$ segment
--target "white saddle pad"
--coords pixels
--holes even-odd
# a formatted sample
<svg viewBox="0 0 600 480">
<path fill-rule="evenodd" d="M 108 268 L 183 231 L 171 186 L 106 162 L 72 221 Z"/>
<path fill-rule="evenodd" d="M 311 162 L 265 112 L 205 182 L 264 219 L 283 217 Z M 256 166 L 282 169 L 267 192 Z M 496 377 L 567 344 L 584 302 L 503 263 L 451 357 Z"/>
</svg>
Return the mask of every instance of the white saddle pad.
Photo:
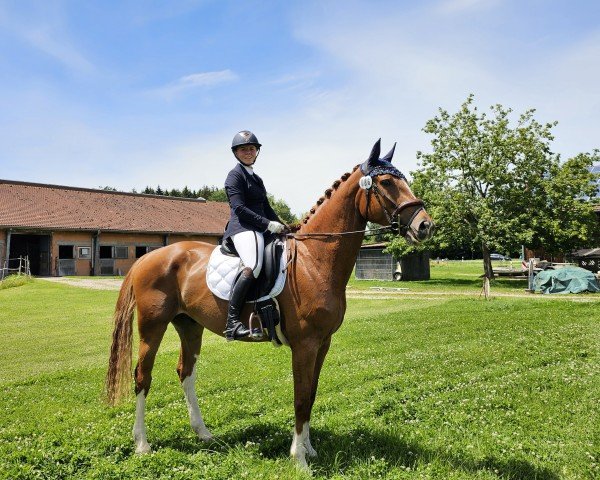
<svg viewBox="0 0 600 480">
<path fill-rule="evenodd" d="M 241 260 L 237 257 L 228 256 L 222 253 L 218 245 L 213 251 L 210 257 L 207 268 L 207 284 L 212 293 L 223 300 L 229 300 L 232 287 L 238 273 L 242 267 Z M 271 292 L 266 296 L 259 299 L 256 301 L 275 297 L 281 293 L 285 284 L 286 276 L 285 265 L 286 267 L 286 255 L 287 247 L 285 244 L 280 263 L 280 271 Z"/>
</svg>

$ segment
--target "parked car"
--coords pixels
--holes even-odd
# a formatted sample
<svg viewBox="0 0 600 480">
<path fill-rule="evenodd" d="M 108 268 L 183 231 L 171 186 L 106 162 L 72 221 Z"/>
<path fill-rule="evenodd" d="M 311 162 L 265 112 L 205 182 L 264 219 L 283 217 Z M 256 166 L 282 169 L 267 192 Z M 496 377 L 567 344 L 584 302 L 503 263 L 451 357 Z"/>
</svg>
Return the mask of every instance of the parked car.
<svg viewBox="0 0 600 480">
<path fill-rule="evenodd" d="M 491 253 L 490 255 L 490 259 L 493 260 L 505 260 L 508 258 L 498 253 Z"/>
</svg>

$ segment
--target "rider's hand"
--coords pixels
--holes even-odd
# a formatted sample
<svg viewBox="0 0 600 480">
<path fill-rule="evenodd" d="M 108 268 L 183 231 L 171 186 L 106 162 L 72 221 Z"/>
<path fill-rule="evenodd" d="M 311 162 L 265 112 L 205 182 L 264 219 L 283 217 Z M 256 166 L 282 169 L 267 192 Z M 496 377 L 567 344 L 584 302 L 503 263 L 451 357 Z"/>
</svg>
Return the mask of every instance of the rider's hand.
<svg viewBox="0 0 600 480">
<path fill-rule="evenodd" d="M 278 222 L 274 221 L 270 221 L 267 228 L 271 233 L 276 233 L 274 234 L 281 233 L 285 229 L 284 225 Z"/>
</svg>

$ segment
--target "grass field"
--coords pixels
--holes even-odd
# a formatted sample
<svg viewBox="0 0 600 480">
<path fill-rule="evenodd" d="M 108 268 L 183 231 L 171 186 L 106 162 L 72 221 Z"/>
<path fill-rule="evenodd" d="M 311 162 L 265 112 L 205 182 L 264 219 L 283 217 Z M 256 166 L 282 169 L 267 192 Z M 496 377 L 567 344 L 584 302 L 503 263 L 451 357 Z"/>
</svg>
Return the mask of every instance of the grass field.
<svg viewBox="0 0 600 480">
<path fill-rule="evenodd" d="M 483 267 L 482 260 L 467 260 L 463 261 L 430 261 L 431 280 L 423 281 L 398 282 L 392 281 L 370 281 L 358 280 L 352 277 L 348 285 L 350 289 L 368 289 L 375 286 L 391 288 L 407 288 L 411 291 L 418 292 L 449 292 L 457 294 L 479 294 L 482 288 L 482 281 Z M 523 293 L 527 287 L 527 280 L 523 278 L 499 277 L 492 282 L 492 292 L 511 293 Z M 511 263 L 502 261 L 492 261 L 494 267 L 508 267 Z M 520 261 L 512 261 L 513 268 L 520 269 Z"/>
<path fill-rule="evenodd" d="M 497 297 L 488 302 L 476 298 L 481 287 L 476 263 L 432 267 L 432 282 L 381 283 L 423 291 L 459 293 L 445 298 L 351 299 L 344 324 L 335 337 L 324 367 L 311 425 L 311 437 L 320 457 L 311 463 L 314 478 L 359 479 L 371 478 L 434 479 L 600 479 L 600 331 L 598 317 L 600 295 L 563 297 L 559 300 Z M 148 478 L 202 479 L 307 478 L 288 461 L 293 417 L 290 351 L 266 345 L 229 344 L 212 334 L 206 335 L 196 383 L 205 421 L 218 440 L 208 445 L 199 443 L 189 427 L 184 398 L 175 373 L 179 342 L 170 328 L 157 359 L 147 413 L 148 436 L 155 452 L 146 456 L 134 456 L 131 435 L 135 407 L 132 400 L 112 409 L 102 404 L 101 396 L 116 292 L 91 290 L 37 281 L 0 291 L 0 478 Z M 524 283 L 501 279 L 491 291 L 524 292 Z M 352 280 L 350 287 L 359 291 L 379 284 Z"/>
</svg>

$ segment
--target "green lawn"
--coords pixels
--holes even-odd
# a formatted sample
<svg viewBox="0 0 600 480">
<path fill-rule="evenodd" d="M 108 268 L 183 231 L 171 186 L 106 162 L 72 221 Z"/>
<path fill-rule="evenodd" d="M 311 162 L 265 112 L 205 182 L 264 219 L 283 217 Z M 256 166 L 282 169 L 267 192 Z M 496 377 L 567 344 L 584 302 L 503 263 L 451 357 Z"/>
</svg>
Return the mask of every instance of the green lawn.
<svg viewBox="0 0 600 480">
<path fill-rule="evenodd" d="M 324 367 L 311 425 L 313 444 L 321 456 L 311 463 L 315 478 L 358 479 L 372 478 L 441 479 L 600 479 L 600 361 L 600 324 L 597 313 L 600 297 L 588 295 L 589 302 L 572 302 L 573 296 L 557 301 L 522 298 L 495 298 L 489 302 L 462 296 L 430 299 L 366 300 L 350 299 L 345 323 L 335 337 Z M 116 292 L 89 290 L 36 281 L 0 292 L 0 478 L 156 478 L 199 479 L 309 478 L 295 469 L 288 459 L 293 421 L 292 383 L 289 351 L 266 345 L 229 344 L 214 335 L 206 335 L 198 373 L 198 391 L 205 422 L 218 439 L 207 446 L 198 442 L 189 427 L 184 398 L 175 373 L 177 338 L 170 328 L 157 360 L 147 414 L 148 438 L 156 453 L 145 456 L 134 456 L 131 435 L 134 411 L 133 399 L 113 409 L 102 404 L 101 397 Z M 465 272 L 468 285 L 446 279 L 451 289 L 478 288 L 477 272 Z M 434 281 L 444 281 L 444 275 L 431 268 Z M 445 289 L 443 282 L 430 288 Z"/>
<path fill-rule="evenodd" d="M 483 260 L 472 260 L 458 261 L 454 260 L 437 262 L 433 259 L 430 263 L 430 281 L 384 281 L 358 280 L 352 276 L 348 286 L 352 289 L 368 289 L 375 286 L 390 288 L 407 288 L 411 291 L 418 292 L 438 292 L 442 291 L 446 292 L 478 294 L 482 288 Z M 527 280 L 523 278 L 497 277 L 492 283 L 490 292 L 511 293 L 523 293 L 527 287 Z M 508 267 L 511 263 L 507 261 L 492 261 L 493 267 Z M 514 259 L 511 266 L 515 269 L 520 270 L 520 261 Z"/>
</svg>

